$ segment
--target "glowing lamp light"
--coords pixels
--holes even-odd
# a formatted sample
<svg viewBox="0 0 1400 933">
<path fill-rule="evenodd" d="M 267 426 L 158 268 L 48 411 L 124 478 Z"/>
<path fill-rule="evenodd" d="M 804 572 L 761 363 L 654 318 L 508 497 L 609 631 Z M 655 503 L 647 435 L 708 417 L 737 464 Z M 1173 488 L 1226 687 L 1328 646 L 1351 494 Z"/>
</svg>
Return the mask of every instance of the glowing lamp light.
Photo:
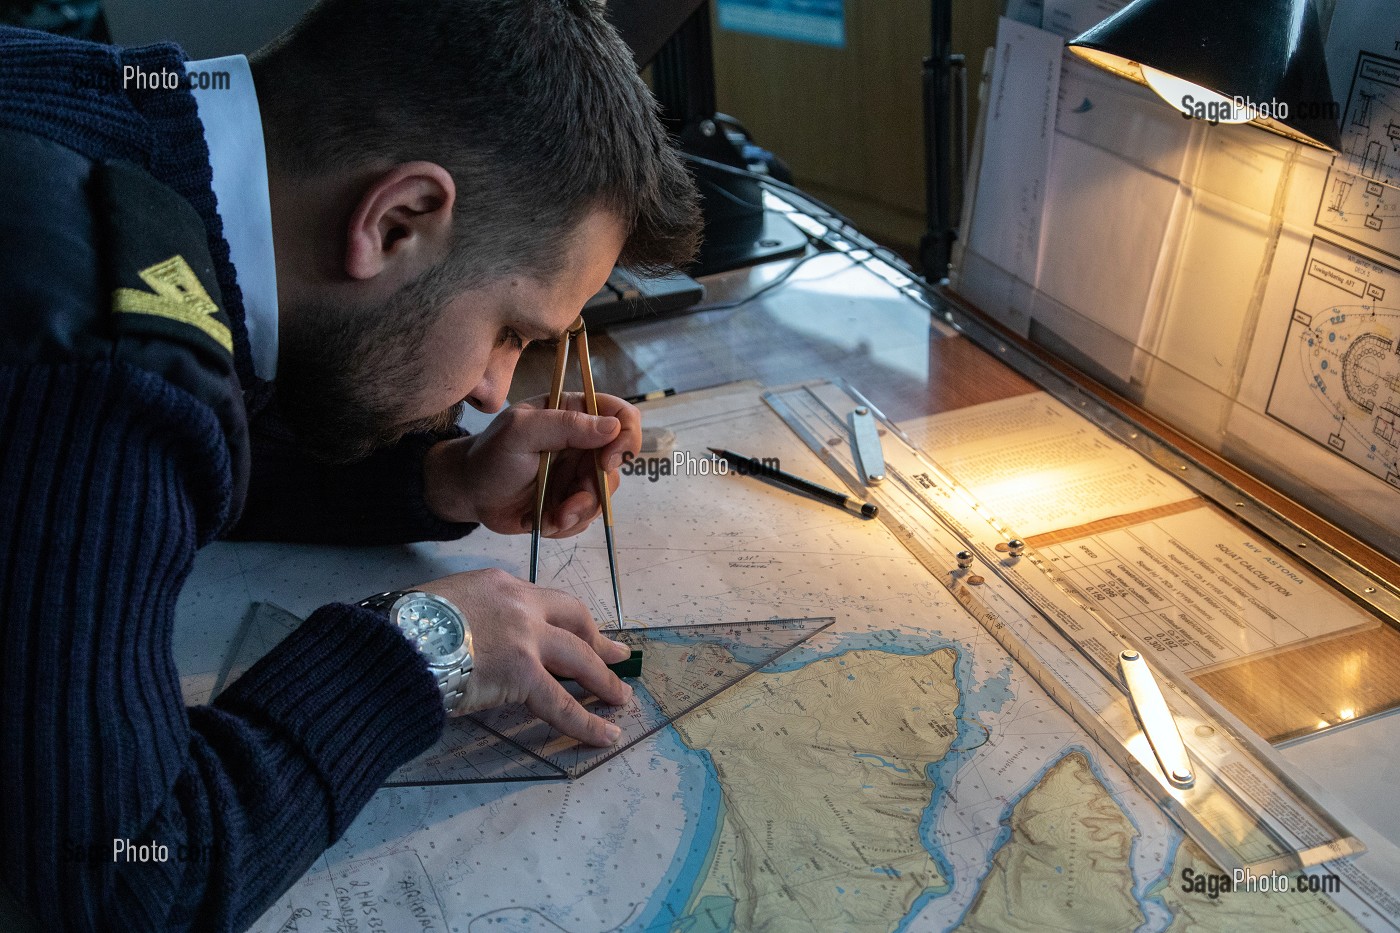
<svg viewBox="0 0 1400 933">
<path fill-rule="evenodd" d="M 1141 71 L 1147 85 L 1165 101 L 1188 115 L 1195 116 L 1198 112 L 1221 123 L 1243 123 L 1249 121 L 1248 111 L 1230 98 L 1209 89 L 1158 70 L 1149 66 L 1142 66 Z"/>
<path fill-rule="evenodd" d="M 1069 50 L 1090 63 L 1139 84 L 1146 85 L 1183 114 L 1216 122 L 1251 124 L 1310 146 L 1335 150 L 1340 147 L 1339 108 L 1331 92 L 1315 0 L 1137 0 L 1069 42 Z"/>
</svg>

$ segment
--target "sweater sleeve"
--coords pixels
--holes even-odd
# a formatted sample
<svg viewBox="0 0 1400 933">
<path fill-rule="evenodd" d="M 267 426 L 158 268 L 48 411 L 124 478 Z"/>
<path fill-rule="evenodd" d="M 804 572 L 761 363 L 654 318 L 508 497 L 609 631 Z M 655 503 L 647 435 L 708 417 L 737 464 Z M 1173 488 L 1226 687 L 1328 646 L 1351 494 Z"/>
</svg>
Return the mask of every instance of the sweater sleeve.
<svg viewBox="0 0 1400 933">
<path fill-rule="evenodd" d="M 208 498 L 228 493 L 228 453 L 210 409 L 155 376 L 112 363 L 0 367 L 0 723 L 0 759 L 6 763 L 0 802 L 0 879 L 46 930 L 243 930 L 337 838 L 392 769 L 429 746 L 441 732 L 443 715 L 436 685 L 414 648 L 377 614 L 346 605 L 323 606 L 209 707 L 185 708 L 171 649 L 174 608 L 198 543 L 211 532 L 200 517 Z"/>
<path fill-rule="evenodd" d="M 446 522 L 434 515 L 425 504 L 423 462 L 428 449 L 441 440 L 461 435 L 459 430 L 448 434 L 416 433 L 406 436 L 395 445 L 350 465 L 330 466 L 308 457 L 293 433 L 278 416 L 275 402 L 250 422 L 252 449 L 252 473 L 248 495 L 240 520 L 229 536 L 236 539 L 367 545 L 457 539 L 473 530 L 477 524 Z"/>
</svg>

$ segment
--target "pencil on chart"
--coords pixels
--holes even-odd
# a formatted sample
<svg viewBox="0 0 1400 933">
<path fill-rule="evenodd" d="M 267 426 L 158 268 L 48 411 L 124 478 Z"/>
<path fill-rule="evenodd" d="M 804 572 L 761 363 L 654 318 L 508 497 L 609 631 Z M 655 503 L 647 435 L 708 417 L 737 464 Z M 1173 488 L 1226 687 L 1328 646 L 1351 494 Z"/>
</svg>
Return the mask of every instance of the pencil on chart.
<svg viewBox="0 0 1400 933">
<path fill-rule="evenodd" d="M 840 492 L 769 465 L 757 459 L 723 449 L 707 448 L 714 454 L 735 467 L 741 474 L 759 476 L 791 491 L 799 492 L 864 518 L 875 518 L 878 514 L 878 507 L 873 504 L 862 502 Z"/>
</svg>

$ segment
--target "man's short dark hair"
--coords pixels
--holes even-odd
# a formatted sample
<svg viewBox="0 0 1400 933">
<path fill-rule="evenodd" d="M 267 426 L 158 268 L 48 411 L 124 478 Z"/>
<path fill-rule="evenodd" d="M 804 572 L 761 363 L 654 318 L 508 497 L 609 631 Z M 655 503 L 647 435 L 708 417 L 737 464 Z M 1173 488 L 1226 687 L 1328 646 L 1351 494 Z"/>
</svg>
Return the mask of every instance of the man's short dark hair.
<svg viewBox="0 0 1400 933">
<path fill-rule="evenodd" d="M 440 164 L 452 174 L 457 190 L 452 279 L 475 282 L 517 272 L 544 278 L 555 267 L 572 231 L 589 211 L 603 207 L 619 216 L 629 233 L 619 261 L 646 272 L 684 265 L 693 257 L 700 230 L 694 185 L 666 137 L 652 95 L 637 74 L 629 50 L 604 18 L 603 3 L 589 0 L 322 0 L 294 27 L 252 58 L 272 163 L 293 176 L 422 160 Z"/>
</svg>

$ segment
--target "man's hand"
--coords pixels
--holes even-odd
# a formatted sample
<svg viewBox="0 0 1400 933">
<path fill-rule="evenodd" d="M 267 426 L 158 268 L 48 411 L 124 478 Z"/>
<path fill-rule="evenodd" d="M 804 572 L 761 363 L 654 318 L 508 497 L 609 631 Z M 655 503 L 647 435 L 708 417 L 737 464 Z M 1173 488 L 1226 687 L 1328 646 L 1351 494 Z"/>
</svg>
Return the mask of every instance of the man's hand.
<svg viewBox="0 0 1400 933">
<path fill-rule="evenodd" d="M 463 611 L 471 628 L 474 665 L 466 680 L 463 699 L 456 713 L 460 714 L 511 703 L 522 703 L 535 715 L 563 733 L 595 746 L 609 746 L 619 738 L 620 728 L 585 710 L 553 675 L 572 679 L 608 705 L 623 705 L 632 698 L 632 689 L 606 667 L 630 656 L 630 647 L 610 640 L 599 631 L 583 603 L 566 593 L 529 584 L 495 568 L 453 575 L 414 588 L 445 597 Z"/>
<path fill-rule="evenodd" d="M 477 521 L 496 533 L 515 534 L 531 531 L 539 457 L 543 451 L 554 451 L 541 532 L 547 537 L 562 538 L 580 533 L 602 512 L 594 465 L 595 449 L 606 470 L 610 491 L 616 490 L 620 479 L 619 469 L 625 452 L 639 453 L 641 440 L 641 418 L 636 407 L 614 396 L 597 395 L 599 417 L 586 414 L 581 393 L 565 393 L 559 410 L 543 409 L 548 400 L 543 395 L 517 404 L 499 414 L 481 434 L 438 443 L 425 458 L 425 498 L 430 509 L 443 520 L 458 522 Z"/>
</svg>

